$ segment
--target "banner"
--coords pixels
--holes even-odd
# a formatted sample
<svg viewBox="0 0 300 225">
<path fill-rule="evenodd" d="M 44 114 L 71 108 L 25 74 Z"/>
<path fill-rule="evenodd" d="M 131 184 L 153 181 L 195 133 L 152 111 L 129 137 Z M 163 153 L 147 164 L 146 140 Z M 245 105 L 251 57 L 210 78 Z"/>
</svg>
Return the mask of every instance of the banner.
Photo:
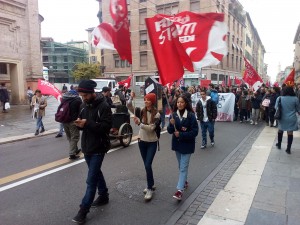
<svg viewBox="0 0 300 225">
<path fill-rule="evenodd" d="M 216 121 L 228 121 L 232 122 L 234 117 L 234 113 L 235 95 L 232 93 L 218 93 L 219 95 L 219 102 L 217 106 L 218 114 Z M 199 91 L 191 96 L 192 102 L 192 106 L 194 110 L 195 112 L 196 110 L 196 105 L 198 101 L 199 101 L 201 97 L 200 92 Z"/>
<path fill-rule="evenodd" d="M 262 86 L 263 82 L 262 78 L 259 75 L 249 62 L 248 62 L 246 58 L 244 56 L 245 68 L 243 79 L 245 82 L 251 86 L 252 86 L 253 90 L 256 91 Z"/>
<path fill-rule="evenodd" d="M 52 84 L 47 81 L 39 79 L 38 82 L 38 89 L 41 90 L 41 94 L 45 95 L 49 95 L 53 96 L 59 101 L 60 101 L 62 97 L 61 92 L 60 90 L 59 90 Z"/>
<path fill-rule="evenodd" d="M 210 83 L 211 83 L 211 80 L 201 80 L 200 82 L 200 86 L 203 87 L 204 87 L 208 88 Z"/>
</svg>

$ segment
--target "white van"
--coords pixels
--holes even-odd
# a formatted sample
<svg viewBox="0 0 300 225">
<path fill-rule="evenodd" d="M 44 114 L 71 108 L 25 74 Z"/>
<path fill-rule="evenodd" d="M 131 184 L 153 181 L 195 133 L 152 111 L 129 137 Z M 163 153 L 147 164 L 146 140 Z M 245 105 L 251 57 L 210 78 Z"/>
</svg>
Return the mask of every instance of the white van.
<svg viewBox="0 0 300 225">
<path fill-rule="evenodd" d="M 107 87 L 111 88 L 111 94 L 114 95 L 115 90 L 116 92 L 117 86 L 117 81 L 115 79 L 111 78 L 102 78 L 98 79 L 91 79 L 97 83 L 97 85 L 95 89 L 95 92 L 101 92 L 103 87 Z"/>
</svg>

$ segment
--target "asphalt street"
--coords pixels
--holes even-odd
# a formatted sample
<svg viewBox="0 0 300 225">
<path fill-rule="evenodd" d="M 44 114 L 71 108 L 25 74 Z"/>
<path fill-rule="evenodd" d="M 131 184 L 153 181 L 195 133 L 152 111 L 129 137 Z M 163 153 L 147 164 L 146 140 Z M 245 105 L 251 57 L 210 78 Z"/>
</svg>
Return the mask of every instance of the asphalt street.
<svg viewBox="0 0 300 225">
<path fill-rule="evenodd" d="M 146 185 L 145 173 L 138 147 L 135 142 L 127 148 L 118 148 L 106 155 L 102 168 L 109 188 L 110 201 L 107 205 L 90 211 L 86 224 L 98 224 L 119 225 L 123 224 L 138 225 L 143 224 L 150 225 L 165 224 L 172 215 L 210 174 L 253 129 L 259 128 L 248 124 L 217 122 L 215 134 L 216 146 L 205 150 L 200 150 L 201 137 L 200 132 L 197 139 L 196 151 L 191 158 L 188 180 L 190 185 L 184 195 L 183 202 L 178 202 L 171 197 L 176 190 L 178 175 L 177 161 L 174 152 L 170 150 L 171 136 L 166 133 L 161 136 L 160 143 L 160 151 L 156 154 L 153 164 L 155 183 L 157 187 L 154 197 L 149 203 L 144 201 L 142 192 Z M 73 162 L 66 159 L 68 145 L 65 137 L 58 139 L 50 135 L 1 145 L 0 150 L 0 225 L 58 224 L 72 224 L 71 219 L 77 212 L 86 187 L 87 168 L 83 159 Z"/>
</svg>

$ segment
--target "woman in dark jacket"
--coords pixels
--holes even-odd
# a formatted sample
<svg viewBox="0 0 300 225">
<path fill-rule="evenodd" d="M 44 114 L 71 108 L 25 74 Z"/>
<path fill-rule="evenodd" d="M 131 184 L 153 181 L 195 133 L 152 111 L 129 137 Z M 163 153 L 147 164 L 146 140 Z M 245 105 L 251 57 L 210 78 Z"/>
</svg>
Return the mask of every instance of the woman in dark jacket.
<svg viewBox="0 0 300 225">
<path fill-rule="evenodd" d="M 179 178 L 177 186 L 177 191 L 173 196 L 175 199 L 180 200 L 182 199 L 182 194 L 184 190 L 188 185 L 187 179 L 189 162 L 191 155 L 195 150 L 195 139 L 198 134 L 199 127 L 194 113 L 191 105 L 189 101 L 186 96 L 183 95 L 178 97 L 175 105 L 174 106 L 174 111 L 170 118 L 170 122 L 167 128 L 168 133 L 172 134 L 172 150 L 175 151 L 178 162 L 179 168 Z"/>
</svg>

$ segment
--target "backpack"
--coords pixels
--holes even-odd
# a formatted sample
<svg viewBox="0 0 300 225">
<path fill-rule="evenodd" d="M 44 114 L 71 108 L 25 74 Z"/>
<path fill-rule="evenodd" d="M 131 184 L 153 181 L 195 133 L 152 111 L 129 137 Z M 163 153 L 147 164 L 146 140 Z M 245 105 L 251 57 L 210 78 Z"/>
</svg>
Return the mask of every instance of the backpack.
<svg viewBox="0 0 300 225">
<path fill-rule="evenodd" d="M 70 102 L 72 101 L 63 100 L 59 106 L 58 107 L 57 111 L 55 115 L 55 121 L 62 123 L 67 123 L 72 121 L 72 119 L 70 113 Z"/>
<path fill-rule="evenodd" d="M 213 91 L 211 91 L 211 95 L 210 96 L 213 102 L 217 105 L 218 105 L 219 101 L 219 96 L 217 92 Z"/>
</svg>

